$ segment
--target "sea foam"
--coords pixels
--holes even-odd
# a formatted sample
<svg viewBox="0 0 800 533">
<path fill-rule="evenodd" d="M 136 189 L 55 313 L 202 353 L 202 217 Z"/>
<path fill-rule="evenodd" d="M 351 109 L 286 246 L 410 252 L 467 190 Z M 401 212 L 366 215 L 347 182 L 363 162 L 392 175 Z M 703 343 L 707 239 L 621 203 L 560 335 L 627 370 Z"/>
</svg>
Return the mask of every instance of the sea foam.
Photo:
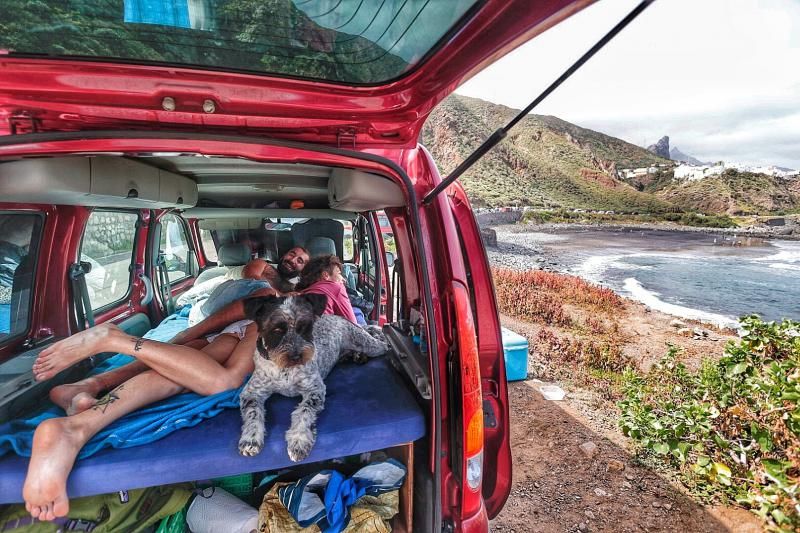
<svg viewBox="0 0 800 533">
<path fill-rule="evenodd" d="M 666 302 L 660 299 L 658 294 L 644 288 L 640 282 L 634 278 L 626 278 L 624 281 L 624 289 L 634 299 L 655 310 L 678 317 L 695 320 L 716 325 L 716 326 L 735 329 L 739 329 L 739 323 L 736 319 L 722 315 L 682 306 Z"/>
</svg>

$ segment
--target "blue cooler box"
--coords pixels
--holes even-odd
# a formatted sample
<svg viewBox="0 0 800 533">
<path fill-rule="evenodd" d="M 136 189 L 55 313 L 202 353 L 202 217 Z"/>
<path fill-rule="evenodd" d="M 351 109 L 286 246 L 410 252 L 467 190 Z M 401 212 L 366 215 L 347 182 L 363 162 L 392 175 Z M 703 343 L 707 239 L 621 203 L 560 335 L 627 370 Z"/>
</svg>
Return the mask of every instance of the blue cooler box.
<svg viewBox="0 0 800 533">
<path fill-rule="evenodd" d="M 507 380 L 512 381 L 523 380 L 527 379 L 528 367 L 528 341 L 520 335 L 503 327 L 501 329 Z"/>
</svg>

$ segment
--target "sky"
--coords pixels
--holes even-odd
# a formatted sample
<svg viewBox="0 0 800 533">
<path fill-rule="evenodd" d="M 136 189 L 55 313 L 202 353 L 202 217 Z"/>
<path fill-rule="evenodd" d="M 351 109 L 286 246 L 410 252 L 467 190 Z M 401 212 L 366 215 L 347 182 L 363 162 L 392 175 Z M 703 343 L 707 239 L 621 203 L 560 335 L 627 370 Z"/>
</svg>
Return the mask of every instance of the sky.
<svg viewBox="0 0 800 533">
<path fill-rule="evenodd" d="M 665 134 L 670 136 L 670 146 L 704 161 L 720 161 L 800 168 L 800 2 L 793 0 L 658 0 L 532 112 L 553 115 L 575 124 L 618 137 L 643 147 L 654 143 Z M 639 2 L 628 0 L 601 0 L 504 57 L 456 89 L 458 93 L 522 109 L 623 17 Z"/>
</svg>

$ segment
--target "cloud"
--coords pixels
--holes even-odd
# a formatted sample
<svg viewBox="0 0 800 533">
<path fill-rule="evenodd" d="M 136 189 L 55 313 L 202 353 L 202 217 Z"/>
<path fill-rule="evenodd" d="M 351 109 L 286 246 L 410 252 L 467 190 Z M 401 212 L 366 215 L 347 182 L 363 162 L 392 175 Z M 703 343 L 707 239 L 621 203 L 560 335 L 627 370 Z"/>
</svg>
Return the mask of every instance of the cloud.
<svg viewBox="0 0 800 533">
<path fill-rule="evenodd" d="M 655 3 L 533 112 L 547 114 L 642 145 L 650 144 L 669 134 L 672 144 L 701 159 L 722 159 L 754 164 L 774 164 L 800 169 L 800 68 L 800 32 L 794 31 L 800 16 L 800 2 L 789 0 L 673 0 Z M 522 109 L 530 101 L 638 2 L 637 0 L 607 0 L 591 6 L 497 62 L 458 89 L 459 93 Z"/>
<path fill-rule="evenodd" d="M 653 143 L 663 135 L 670 135 L 670 146 L 678 146 L 683 152 L 704 160 L 725 160 L 767 165 L 772 164 L 800 169 L 800 109 L 797 105 L 782 101 L 774 102 L 755 102 L 748 106 L 738 106 L 729 110 L 716 109 L 701 113 L 687 113 L 653 114 L 639 118 L 625 117 L 581 121 L 582 126 L 622 138 L 635 144 L 644 145 Z"/>
</svg>

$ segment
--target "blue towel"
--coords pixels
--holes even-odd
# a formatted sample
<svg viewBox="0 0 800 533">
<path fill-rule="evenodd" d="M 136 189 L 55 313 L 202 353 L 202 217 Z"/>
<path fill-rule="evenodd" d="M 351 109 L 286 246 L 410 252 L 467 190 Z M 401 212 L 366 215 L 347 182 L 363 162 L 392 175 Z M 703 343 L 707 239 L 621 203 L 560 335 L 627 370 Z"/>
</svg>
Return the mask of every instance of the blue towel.
<svg viewBox="0 0 800 533">
<path fill-rule="evenodd" d="M 164 400 L 134 412 L 118 420 L 94 436 L 83 448 L 77 458 L 89 457 L 105 447 L 122 448 L 143 445 L 160 439 L 181 428 L 195 426 L 203 420 L 216 416 L 225 408 L 238 408 L 240 388 L 205 397 L 194 393 L 185 393 Z M 46 419 L 64 416 L 64 410 L 51 404 L 41 412 L 26 420 L 17 420 L 0 424 L 0 456 L 12 451 L 21 456 L 30 456 L 34 431 L 37 425 Z M 167 318 L 156 328 L 144 337 L 155 340 L 166 341 L 187 327 L 188 307 Z M 126 355 L 118 354 L 105 361 L 94 370 L 93 374 L 104 372 L 131 362 L 133 358 Z"/>
</svg>

